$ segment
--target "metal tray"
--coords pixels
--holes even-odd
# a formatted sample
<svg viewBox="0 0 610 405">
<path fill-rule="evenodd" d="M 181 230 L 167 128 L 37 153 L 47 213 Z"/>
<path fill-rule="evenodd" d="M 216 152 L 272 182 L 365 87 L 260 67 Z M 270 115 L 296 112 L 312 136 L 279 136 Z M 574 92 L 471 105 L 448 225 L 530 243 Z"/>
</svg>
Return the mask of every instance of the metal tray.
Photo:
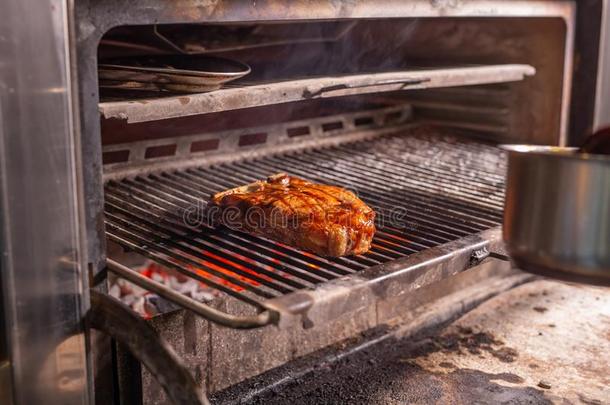
<svg viewBox="0 0 610 405">
<path fill-rule="evenodd" d="M 207 56 L 177 55 L 162 55 L 156 56 L 116 59 L 100 64 L 98 68 L 98 76 L 103 85 L 108 85 L 111 80 L 114 88 L 127 88 L 131 90 L 142 88 L 141 86 L 129 85 L 125 83 L 151 83 L 165 90 L 172 90 L 184 92 L 196 92 L 216 90 L 229 81 L 235 80 L 248 74 L 251 70 L 249 66 L 240 62 L 228 59 Z M 154 85 L 146 90 L 154 89 Z"/>
<path fill-rule="evenodd" d="M 123 81 L 117 80 L 100 80 L 99 86 L 101 90 L 105 92 L 117 90 L 120 91 L 133 91 L 155 93 L 162 92 L 185 93 L 201 93 L 213 91 L 219 89 L 222 85 L 202 85 L 182 83 L 170 83 L 148 82 L 144 82 L 127 80 Z"/>
</svg>

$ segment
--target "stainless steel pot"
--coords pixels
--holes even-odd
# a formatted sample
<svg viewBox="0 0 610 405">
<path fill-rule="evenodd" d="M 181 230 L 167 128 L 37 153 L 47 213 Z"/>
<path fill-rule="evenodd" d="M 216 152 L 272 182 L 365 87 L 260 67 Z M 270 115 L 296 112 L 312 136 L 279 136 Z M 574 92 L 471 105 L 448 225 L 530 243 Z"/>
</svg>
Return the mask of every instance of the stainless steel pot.
<svg viewBox="0 0 610 405">
<path fill-rule="evenodd" d="M 515 266 L 525 271 L 566 280 L 602 285 L 610 285 L 610 156 L 577 153 L 573 148 L 521 145 L 504 145 L 508 153 L 508 167 L 503 234 L 507 251 Z"/>
</svg>

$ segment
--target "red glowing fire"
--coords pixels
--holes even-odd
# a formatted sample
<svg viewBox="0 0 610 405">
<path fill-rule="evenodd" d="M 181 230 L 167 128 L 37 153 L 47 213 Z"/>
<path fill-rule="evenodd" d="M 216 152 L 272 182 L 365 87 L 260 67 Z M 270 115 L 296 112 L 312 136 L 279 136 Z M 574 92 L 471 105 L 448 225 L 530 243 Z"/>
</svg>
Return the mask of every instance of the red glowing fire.
<svg viewBox="0 0 610 405">
<path fill-rule="evenodd" d="M 209 260 L 193 257 L 188 258 L 189 263 L 173 258 L 165 259 L 182 268 L 196 274 L 210 282 L 201 281 L 152 261 L 148 262 L 137 270 L 143 275 L 155 281 L 170 287 L 197 300 L 206 302 L 212 300 L 219 292 L 209 285 L 221 285 L 229 288 L 236 292 L 243 292 L 248 286 L 259 287 L 263 281 L 274 282 L 273 278 L 254 269 L 261 268 L 268 272 L 279 272 L 284 279 L 290 277 L 273 266 L 262 264 L 253 259 L 230 251 L 231 258 L 227 258 L 202 249 L 201 255 Z M 122 300 L 145 318 L 149 318 L 163 311 L 157 308 L 159 299 L 156 295 L 123 279 L 116 279 L 110 289 L 110 294 Z M 290 255 L 279 250 L 270 249 L 276 256 L 285 257 L 290 257 Z M 282 265 L 281 260 L 277 258 L 266 258 L 275 264 Z M 318 258 L 313 254 L 302 251 L 301 255 L 312 258 Z M 315 270 L 321 267 L 312 263 L 305 264 Z M 279 246 L 288 247 L 278 243 Z"/>
</svg>

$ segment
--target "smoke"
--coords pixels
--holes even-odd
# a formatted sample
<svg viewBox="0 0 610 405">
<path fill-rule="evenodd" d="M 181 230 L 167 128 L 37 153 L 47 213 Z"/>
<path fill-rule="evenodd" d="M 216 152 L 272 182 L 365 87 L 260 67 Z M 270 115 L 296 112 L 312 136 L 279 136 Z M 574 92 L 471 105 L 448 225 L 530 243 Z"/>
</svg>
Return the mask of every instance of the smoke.
<svg viewBox="0 0 610 405">
<path fill-rule="evenodd" d="M 308 77 L 379 72 L 408 68 L 408 62 L 405 58 L 405 48 L 419 25 L 419 19 L 402 19 L 393 21 L 371 20 L 364 20 L 341 22 L 320 22 L 300 24 L 292 29 L 299 32 L 298 36 L 292 33 L 293 44 L 269 49 L 264 53 L 249 57 L 254 65 L 259 64 L 265 68 L 257 72 L 253 65 L 253 76 L 264 81 L 273 81 L 279 78 Z"/>
</svg>

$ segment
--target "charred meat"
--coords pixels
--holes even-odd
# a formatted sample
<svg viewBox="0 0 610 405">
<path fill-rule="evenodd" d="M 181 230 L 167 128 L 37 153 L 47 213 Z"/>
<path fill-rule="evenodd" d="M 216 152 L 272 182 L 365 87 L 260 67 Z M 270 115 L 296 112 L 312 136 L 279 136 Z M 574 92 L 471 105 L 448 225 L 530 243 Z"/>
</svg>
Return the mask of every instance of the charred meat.
<svg viewBox="0 0 610 405">
<path fill-rule="evenodd" d="M 375 230 L 374 222 L 375 212 L 351 192 L 340 187 L 314 183 L 282 173 L 271 176 L 265 181 L 259 181 L 213 195 L 209 207 L 211 216 L 215 224 L 222 224 L 232 229 L 266 237 L 288 245 L 326 256 L 342 256 L 354 254 L 363 254 L 369 250 Z"/>
</svg>

